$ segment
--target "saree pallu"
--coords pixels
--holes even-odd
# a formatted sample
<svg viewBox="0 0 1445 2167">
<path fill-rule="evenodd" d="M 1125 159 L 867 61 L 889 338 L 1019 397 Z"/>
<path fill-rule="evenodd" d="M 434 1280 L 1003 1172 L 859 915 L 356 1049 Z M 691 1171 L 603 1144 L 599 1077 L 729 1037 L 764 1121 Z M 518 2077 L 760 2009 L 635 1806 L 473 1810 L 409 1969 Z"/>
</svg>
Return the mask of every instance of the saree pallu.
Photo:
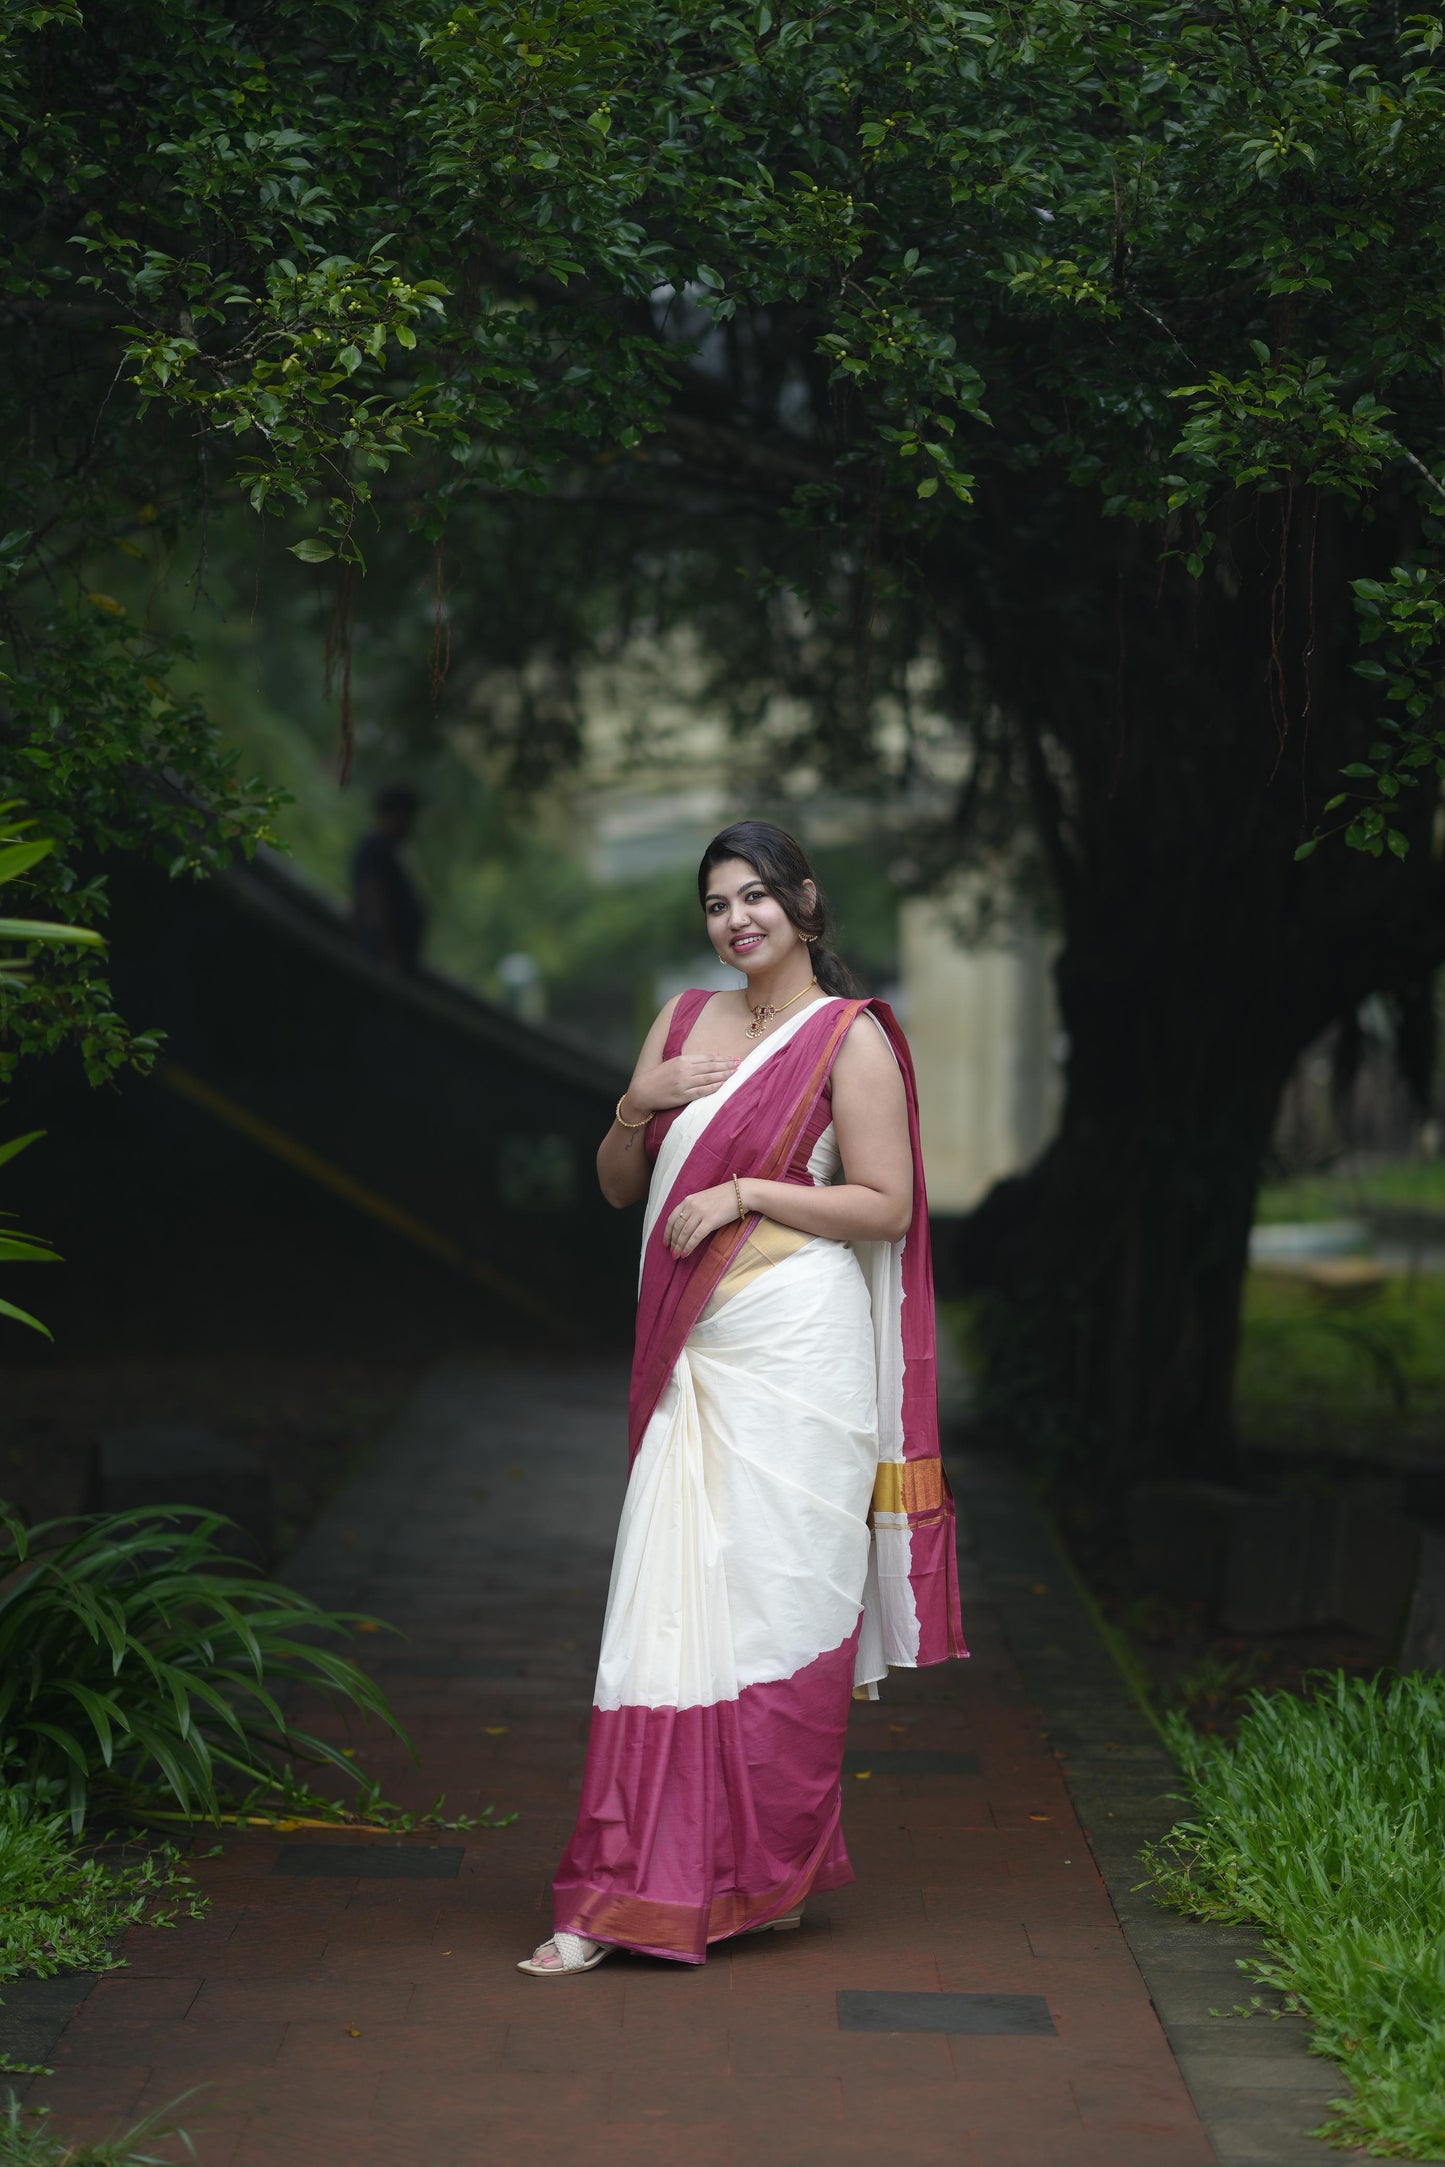
<svg viewBox="0 0 1445 2167">
<path fill-rule="evenodd" d="M 820 1001 L 749 1054 L 723 1089 L 661 1121 L 646 1217 L 631 1412 L 633 1462 L 614 1559 L 578 1822 L 555 1881 L 555 1927 L 676 1960 L 701 1963 L 709 1943 L 788 1912 L 806 1895 L 853 1879 L 841 1833 L 841 1762 L 850 1698 L 898 1667 L 962 1655 L 951 1500 L 938 1455 L 931 1274 L 912 1071 L 901 1032 L 882 1003 Z M 737 1174 L 809 1183 L 836 1172 L 828 1083 L 839 1046 L 866 1006 L 893 1046 L 907 1089 L 915 1166 L 913 1224 L 903 1242 L 846 1244 L 802 1234 L 755 1215 L 721 1229 L 689 1259 L 672 1259 L 661 1236 L 679 1198 Z M 665 1055 L 678 1051 L 707 996 L 696 992 L 679 1001 Z"/>
</svg>

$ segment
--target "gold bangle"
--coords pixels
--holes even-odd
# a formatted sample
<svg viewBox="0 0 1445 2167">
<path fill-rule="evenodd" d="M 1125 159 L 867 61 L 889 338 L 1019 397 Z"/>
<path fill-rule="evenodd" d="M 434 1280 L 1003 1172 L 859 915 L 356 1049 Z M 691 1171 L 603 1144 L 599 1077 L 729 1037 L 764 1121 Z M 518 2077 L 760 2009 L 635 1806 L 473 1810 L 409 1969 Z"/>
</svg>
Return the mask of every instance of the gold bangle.
<svg viewBox="0 0 1445 2167">
<path fill-rule="evenodd" d="M 618 1124 L 625 1129 L 636 1130 L 647 1126 L 653 1117 L 653 1112 L 649 1112 L 641 1122 L 629 1122 L 622 1115 L 621 1108 L 626 1095 L 625 1090 L 617 1102 L 615 1117 Z"/>
<path fill-rule="evenodd" d="M 731 1178 L 734 1186 L 738 1220 L 740 1221 L 746 1216 L 741 1196 L 739 1177 L 734 1173 Z"/>
</svg>

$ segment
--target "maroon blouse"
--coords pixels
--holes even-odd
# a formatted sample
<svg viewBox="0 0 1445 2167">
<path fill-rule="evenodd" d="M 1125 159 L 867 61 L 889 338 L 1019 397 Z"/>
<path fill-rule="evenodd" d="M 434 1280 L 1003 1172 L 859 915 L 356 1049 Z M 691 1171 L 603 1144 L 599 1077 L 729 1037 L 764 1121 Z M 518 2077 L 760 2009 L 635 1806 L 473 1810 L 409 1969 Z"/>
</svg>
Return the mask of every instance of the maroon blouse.
<svg viewBox="0 0 1445 2167">
<path fill-rule="evenodd" d="M 831 1075 L 800 1137 L 788 1168 L 777 1178 L 802 1185 L 813 1185 L 807 1166 L 815 1145 L 831 1119 Z M 690 988 L 679 994 L 661 1056 L 666 1061 L 679 1055 L 712 994 L 708 989 Z M 655 1162 L 663 1141 L 682 1108 L 676 1107 L 657 1113 L 647 1127 L 643 1143 L 650 1159 Z M 741 1176 L 750 1173 L 750 1168 L 740 1167 L 736 1170 Z"/>
</svg>

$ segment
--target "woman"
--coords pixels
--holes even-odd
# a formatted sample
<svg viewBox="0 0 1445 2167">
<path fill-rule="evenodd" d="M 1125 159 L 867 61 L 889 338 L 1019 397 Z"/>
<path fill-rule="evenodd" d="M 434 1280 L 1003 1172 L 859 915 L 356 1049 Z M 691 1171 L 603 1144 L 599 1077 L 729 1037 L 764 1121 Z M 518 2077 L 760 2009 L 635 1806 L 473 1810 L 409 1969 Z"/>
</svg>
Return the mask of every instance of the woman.
<svg viewBox="0 0 1445 2167">
<path fill-rule="evenodd" d="M 798 1924 L 805 1896 L 853 1879 L 840 1829 L 842 1755 L 850 1695 L 873 1697 L 887 1670 L 962 1655 L 952 1505 L 938 1455 L 932 1282 L 914 1083 L 906 1042 L 886 1005 L 849 997 L 848 973 L 826 946 L 827 908 L 798 843 L 771 823 L 746 821 L 722 831 L 703 856 L 698 890 L 713 948 L 747 980 L 739 992 L 681 994 L 656 1018 L 597 1159 L 602 1192 L 618 1207 L 647 1198 L 631 1408 L 631 1472 L 614 1561 L 578 1823 L 555 1880 L 555 1934 L 519 1967 L 537 1977 L 591 1970 L 617 1946 L 699 1964 L 712 1940 Z"/>
</svg>

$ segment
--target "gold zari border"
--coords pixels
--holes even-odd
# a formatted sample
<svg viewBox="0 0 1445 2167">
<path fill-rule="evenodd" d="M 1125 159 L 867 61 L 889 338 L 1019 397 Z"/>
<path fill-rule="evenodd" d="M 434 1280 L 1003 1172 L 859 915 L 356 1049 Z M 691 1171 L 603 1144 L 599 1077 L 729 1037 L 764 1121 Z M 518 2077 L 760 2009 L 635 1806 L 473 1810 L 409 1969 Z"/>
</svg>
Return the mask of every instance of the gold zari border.
<svg viewBox="0 0 1445 2167">
<path fill-rule="evenodd" d="M 880 1462 L 875 1477 L 872 1506 L 875 1514 L 904 1515 L 936 1511 L 944 1506 L 950 1495 L 940 1459 L 928 1457 L 901 1462 Z"/>
<path fill-rule="evenodd" d="M 752 1281 L 808 1243 L 814 1237 L 765 1218 L 760 1218 L 711 1296 L 702 1314 L 708 1318 Z"/>
</svg>

